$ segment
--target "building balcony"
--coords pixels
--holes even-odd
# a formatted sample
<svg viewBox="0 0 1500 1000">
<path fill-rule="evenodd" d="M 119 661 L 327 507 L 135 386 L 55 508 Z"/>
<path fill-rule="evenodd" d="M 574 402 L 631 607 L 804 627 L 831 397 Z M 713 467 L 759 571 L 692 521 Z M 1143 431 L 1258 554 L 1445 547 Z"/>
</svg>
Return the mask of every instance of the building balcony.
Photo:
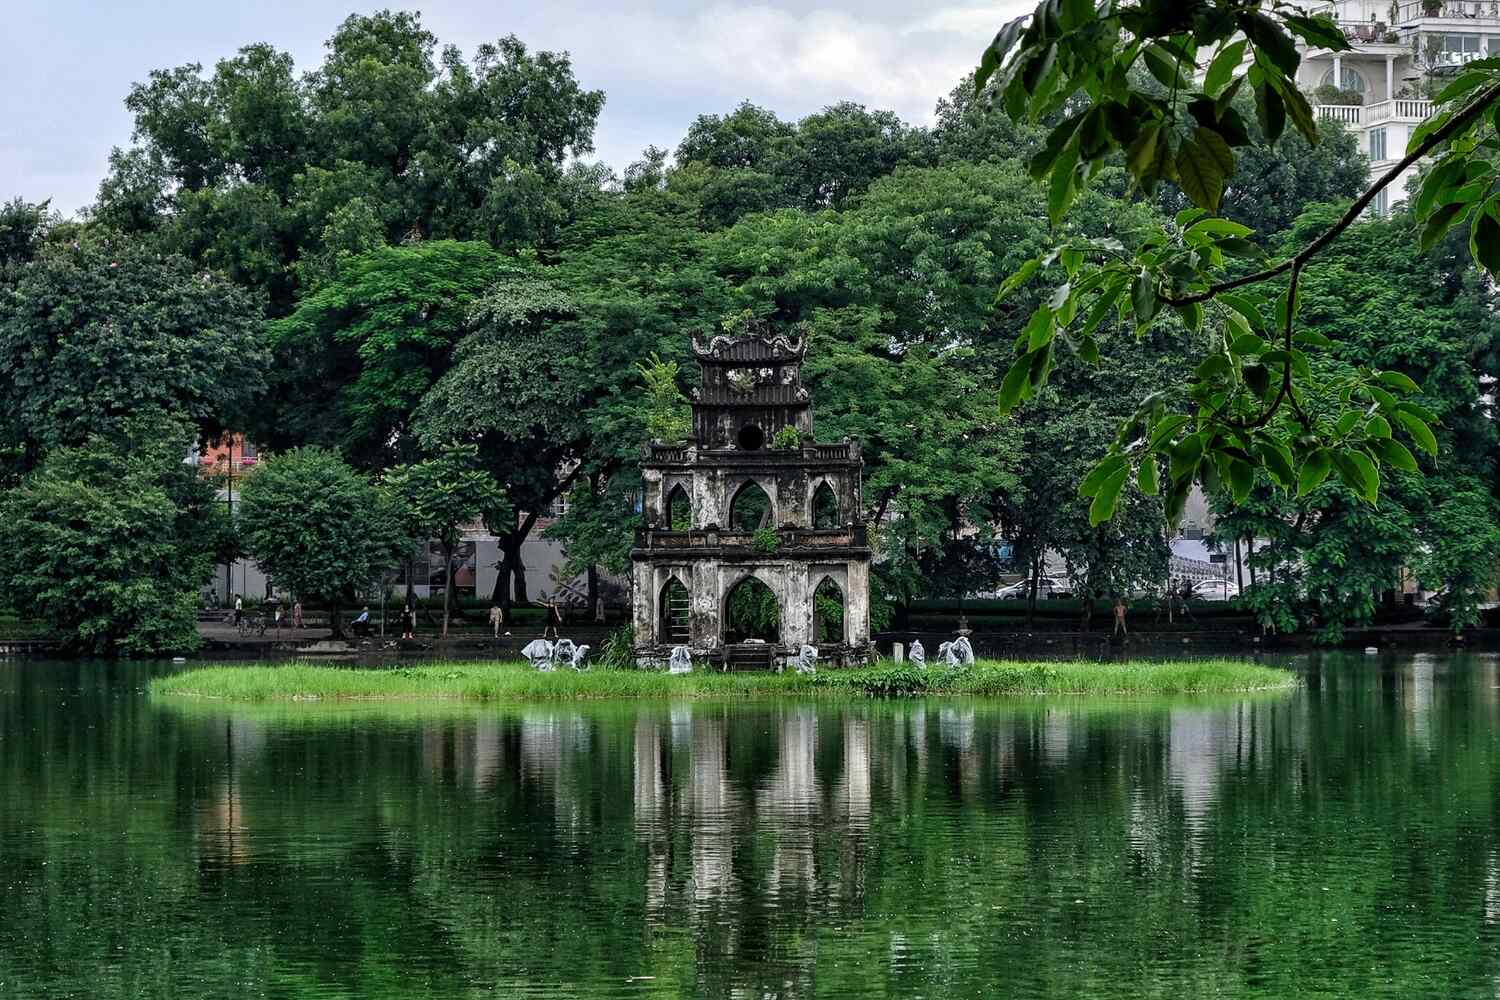
<svg viewBox="0 0 1500 1000">
<path fill-rule="evenodd" d="M 1478 25 L 1500 26 L 1500 5 L 1493 0 L 1398 0 L 1395 4 L 1395 25 L 1402 27 L 1411 27 L 1457 29 L 1472 28 Z"/>
<path fill-rule="evenodd" d="M 1337 121 L 1353 128 L 1362 128 L 1388 123 L 1414 124 L 1423 121 L 1433 113 L 1433 102 L 1427 100 L 1407 99 L 1393 99 L 1365 105 L 1318 105 L 1314 110 L 1320 119 Z"/>
<path fill-rule="evenodd" d="M 785 450 L 770 448 L 747 450 L 735 447 L 718 449 L 699 448 L 693 445 L 682 445 L 651 442 L 645 448 L 644 463 L 651 466 L 689 465 L 699 462 L 721 465 L 727 462 L 770 465 L 785 464 L 812 464 L 857 462 L 862 459 L 858 442 L 846 441 L 825 443 L 804 441 L 800 448 Z"/>
<path fill-rule="evenodd" d="M 755 547 L 755 533 L 732 529 L 711 528 L 676 531 L 644 527 L 637 532 L 635 549 L 639 552 L 661 555 L 679 552 L 689 556 L 702 554 L 707 550 L 725 550 L 725 554 L 745 555 L 752 554 L 773 558 L 788 552 L 824 549 L 866 549 L 869 543 L 867 527 L 862 523 L 829 529 L 818 529 L 784 526 L 776 530 L 779 546 L 772 552 L 763 552 Z"/>
</svg>

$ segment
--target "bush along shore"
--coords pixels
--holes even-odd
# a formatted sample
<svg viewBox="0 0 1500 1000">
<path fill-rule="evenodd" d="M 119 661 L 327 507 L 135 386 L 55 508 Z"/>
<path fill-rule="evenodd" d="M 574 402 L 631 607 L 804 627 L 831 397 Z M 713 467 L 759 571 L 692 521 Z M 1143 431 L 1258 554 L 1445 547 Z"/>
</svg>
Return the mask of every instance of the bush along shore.
<svg viewBox="0 0 1500 1000">
<path fill-rule="evenodd" d="M 684 676 L 637 670 L 611 670 L 538 672 L 521 663 L 438 663 L 383 669 L 354 669 L 296 663 L 273 666 L 208 666 L 154 679 L 150 688 L 156 695 L 206 698 L 245 703 L 356 701 L 454 701 L 484 703 L 556 701 L 595 699 L 647 699 L 833 696 L 901 697 L 906 696 L 1166 695 L 1256 691 L 1296 686 L 1296 676 L 1288 670 L 1232 659 L 1180 661 L 1088 662 L 1025 662 L 982 660 L 967 669 L 884 663 L 865 668 L 825 671 L 809 675 L 793 673 L 722 673 L 698 670 Z"/>
</svg>

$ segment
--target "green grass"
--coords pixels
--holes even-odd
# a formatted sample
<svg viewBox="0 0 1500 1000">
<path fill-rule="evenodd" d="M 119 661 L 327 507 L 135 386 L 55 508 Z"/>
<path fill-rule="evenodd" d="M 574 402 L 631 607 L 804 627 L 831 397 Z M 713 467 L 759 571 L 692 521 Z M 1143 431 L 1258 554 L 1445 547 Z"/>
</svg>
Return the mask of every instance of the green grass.
<svg viewBox="0 0 1500 1000">
<path fill-rule="evenodd" d="M 440 663 L 385 669 L 357 669 L 297 663 L 274 666 L 207 666 L 151 680 L 153 694 L 205 698 L 248 704 L 299 702 L 448 702 L 481 703 L 568 701 L 591 699 L 730 699 L 750 697 L 849 696 L 895 697 L 933 695 L 986 696 L 1085 695 L 1147 696 L 1250 691 L 1292 687 L 1297 681 L 1290 671 L 1237 660 L 1215 660 L 1110 663 L 981 661 L 969 670 L 955 671 L 933 666 L 924 671 L 889 663 L 853 670 L 826 670 L 813 676 L 784 673 L 717 673 L 700 670 L 684 677 L 637 670 L 539 673 L 518 662 Z"/>
</svg>

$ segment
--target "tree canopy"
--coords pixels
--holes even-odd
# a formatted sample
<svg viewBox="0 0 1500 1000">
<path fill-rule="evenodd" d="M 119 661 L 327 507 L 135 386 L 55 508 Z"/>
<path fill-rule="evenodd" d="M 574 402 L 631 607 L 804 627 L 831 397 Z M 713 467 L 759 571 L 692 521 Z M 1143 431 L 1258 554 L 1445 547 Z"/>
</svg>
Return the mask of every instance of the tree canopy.
<svg viewBox="0 0 1500 1000">
<path fill-rule="evenodd" d="M 454 46 L 442 47 L 414 13 L 384 11 L 348 17 L 329 40 L 323 64 L 298 76 L 291 56 L 266 44 L 250 44 L 205 75 L 200 63 L 156 71 L 132 89 L 125 102 L 135 121 L 134 146 L 114 153 L 92 217 L 122 231 L 155 231 L 166 245 L 267 294 L 272 316 L 288 312 L 299 290 L 299 262 L 318 255 L 339 235 L 340 211 L 358 199 L 372 235 L 394 245 L 412 233 L 427 239 L 484 240 L 507 250 L 548 243 L 581 201 L 598 194 L 596 176 L 567 162 L 591 151 L 594 127 L 605 97 L 578 84 L 566 54 L 531 51 L 513 35 L 479 46 L 469 60 Z"/>
<path fill-rule="evenodd" d="M 0 401 L 0 419 L 23 449 L 25 466 L 34 465 L 50 448 L 82 445 L 94 434 L 119 434 L 133 418 L 155 414 L 192 424 L 204 435 L 247 422 L 270 357 L 254 296 L 215 274 L 197 270 L 185 258 L 118 235 L 94 234 L 78 243 L 47 243 L 25 264 L 9 268 L 0 291 L 0 377 L 8 387 Z"/>
</svg>

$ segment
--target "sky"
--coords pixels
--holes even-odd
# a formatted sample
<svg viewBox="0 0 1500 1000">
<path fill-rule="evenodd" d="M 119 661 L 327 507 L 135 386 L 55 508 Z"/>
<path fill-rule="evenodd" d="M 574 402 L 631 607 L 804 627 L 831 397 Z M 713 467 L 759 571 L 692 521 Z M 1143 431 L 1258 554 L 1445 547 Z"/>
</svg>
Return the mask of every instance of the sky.
<svg viewBox="0 0 1500 1000">
<path fill-rule="evenodd" d="M 592 155 L 621 172 L 649 144 L 673 150 L 696 115 L 727 112 L 745 98 L 792 120 L 843 99 L 891 110 L 917 125 L 930 123 L 934 106 L 976 62 L 981 49 L 1005 20 L 1030 7 L 1026 0 L 928 5 L 882 0 L 824 3 L 663 0 L 640 4 L 492 0 L 432 0 L 410 3 L 442 44 L 457 44 L 467 56 L 481 43 L 514 33 L 533 49 L 568 50 L 581 85 L 607 93 Z M 151 70 L 198 62 L 207 69 L 249 42 L 267 42 L 293 55 L 301 71 L 317 67 L 324 43 L 344 17 L 400 4 L 280 0 L 93 0 L 17 0 L 20 9 L 6 12 L 12 36 L 0 68 L 0 199 L 52 200 L 52 207 L 68 215 L 93 202 L 111 147 L 130 145 L 132 122 L 122 103 L 131 83 L 144 80 Z"/>
</svg>

